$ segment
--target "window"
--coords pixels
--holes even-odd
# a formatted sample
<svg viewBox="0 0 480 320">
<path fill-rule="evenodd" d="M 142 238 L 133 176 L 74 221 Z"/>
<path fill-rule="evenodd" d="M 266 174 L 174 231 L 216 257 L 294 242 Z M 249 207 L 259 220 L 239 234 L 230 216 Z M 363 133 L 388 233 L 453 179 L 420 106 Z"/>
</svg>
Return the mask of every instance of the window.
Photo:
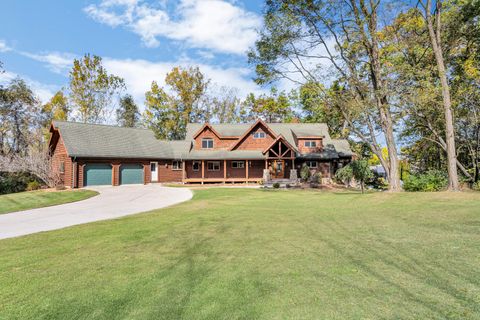
<svg viewBox="0 0 480 320">
<path fill-rule="evenodd" d="M 149 165 L 151 165 L 151 172 L 156 172 L 156 167 L 157 163 L 153 162 Z"/>
<path fill-rule="evenodd" d="M 259 131 L 257 133 L 256 131 L 253 135 L 253 138 L 256 139 L 262 139 L 266 137 L 266 136 L 265 132 Z"/>
<path fill-rule="evenodd" d="M 207 162 L 207 170 L 210 171 L 219 171 L 220 169 L 220 162 L 218 161 L 214 161 L 210 162 Z"/>
<path fill-rule="evenodd" d="M 65 164 L 64 162 L 60 162 L 59 168 L 59 172 L 63 174 L 64 172 L 65 174 Z"/>
<path fill-rule="evenodd" d="M 181 170 L 182 168 L 182 166 L 181 161 L 175 160 L 173 161 L 172 162 L 172 170 Z"/>
<path fill-rule="evenodd" d="M 192 168 L 193 171 L 199 171 L 200 167 L 200 162 L 198 161 L 193 161 Z"/>
<path fill-rule="evenodd" d="M 244 168 L 245 166 L 245 165 L 244 161 L 232 161 L 231 163 L 231 167 L 234 168 Z"/>
<path fill-rule="evenodd" d="M 312 169 L 318 168 L 317 167 L 317 161 L 307 161 L 305 162 L 308 167 Z"/>
<path fill-rule="evenodd" d="M 214 143 L 213 139 L 209 138 L 203 138 L 202 141 L 202 149 L 212 149 L 214 145 Z"/>
<path fill-rule="evenodd" d="M 305 141 L 304 144 L 305 147 L 311 148 L 315 148 L 316 146 L 316 141 Z"/>
</svg>

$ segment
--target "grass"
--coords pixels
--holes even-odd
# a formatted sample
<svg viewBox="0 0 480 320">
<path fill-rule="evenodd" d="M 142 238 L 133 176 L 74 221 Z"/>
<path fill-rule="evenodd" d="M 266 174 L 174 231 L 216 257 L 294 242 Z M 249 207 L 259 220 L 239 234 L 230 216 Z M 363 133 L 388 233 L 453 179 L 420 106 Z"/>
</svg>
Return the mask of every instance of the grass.
<svg viewBox="0 0 480 320">
<path fill-rule="evenodd" d="M 480 193 L 404 193 L 398 194 L 376 193 L 366 194 L 305 191 L 268 191 L 248 189 L 197 189 L 192 201 L 165 209 L 115 220 L 99 222 L 60 230 L 0 241 L 0 319 L 480 319 Z"/>
<path fill-rule="evenodd" d="M 18 211 L 30 209 L 50 206 L 83 200 L 99 194 L 97 192 L 89 190 L 75 190 L 55 191 L 51 191 L 37 190 L 39 191 L 24 192 L 2 195 L 0 195 L 0 214 L 3 214 Z"/>
</svg>

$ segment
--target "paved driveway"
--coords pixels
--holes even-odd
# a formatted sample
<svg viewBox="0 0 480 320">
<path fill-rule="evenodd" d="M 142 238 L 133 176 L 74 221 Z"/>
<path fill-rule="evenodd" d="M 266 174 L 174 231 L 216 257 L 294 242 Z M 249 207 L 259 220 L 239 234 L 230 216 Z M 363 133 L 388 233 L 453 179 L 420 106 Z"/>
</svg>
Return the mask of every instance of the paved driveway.
<svg viewBox="0 0 480 320">
<path fill-rule="evenodd" d="M 148 185 L 128 185 L 116 187 L 106 186 L 91 188 L 101 193 L 89 199 L 72 203 L 11 213 L 0 215 L 0 239 L 9 238 L 43 231 L 59 229 L 66 227 L 95 221 L 111 219 L 137 213 L 165 207 L 191 199 L 193 193 L 187 188 L 170 188 L 155 184 Z"/>
</svg>

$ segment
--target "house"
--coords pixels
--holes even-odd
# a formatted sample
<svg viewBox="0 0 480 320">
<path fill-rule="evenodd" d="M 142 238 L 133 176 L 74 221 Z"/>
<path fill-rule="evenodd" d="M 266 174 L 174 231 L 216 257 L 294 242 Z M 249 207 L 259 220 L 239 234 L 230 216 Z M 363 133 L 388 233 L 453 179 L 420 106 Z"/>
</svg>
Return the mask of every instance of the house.
<svg viewBox="0 0 480 320">
<path fill-rule="evenodd" d="M 260 182 L 266 168 L 273 179 L 290 178 L 291 169 L 300 169 L 304 163 L 314 171 L 321 172 L 324 179 L 330 179 L 338 168 L 350 161 L 353 155 L 347 141 L 331 139 L 326 124 L 320 123 L 269 123 L 259 120 L 252 124 L 188 124 L 185 140 L 177 141 L 157 140 L 152 130 L 70 122 L 54 121 L 50 127 L 51 137 L 49 144 L 52 154 L 53 170 L 58 170 L 65 186 L 74 188 L 95 185 L 113 185 L 160 182 L 208 183 Z"/>
</svg>

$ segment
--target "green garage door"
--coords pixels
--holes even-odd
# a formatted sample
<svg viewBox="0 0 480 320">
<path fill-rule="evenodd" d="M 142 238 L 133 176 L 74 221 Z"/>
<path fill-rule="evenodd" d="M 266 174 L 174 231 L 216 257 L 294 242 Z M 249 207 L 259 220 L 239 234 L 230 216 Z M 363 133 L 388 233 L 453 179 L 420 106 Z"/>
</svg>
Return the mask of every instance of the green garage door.
<svg viewBox="0 0 480 320">
<path fill-rule="evenodd" d="M 143 165 L 139 164 L 122 164 L 120 168 L 120 184 L 143 184 L 144 181 L 143 176 Z"/>
<path fill-rule="evenodd" d="M 112 168 L 109 164 L 95 163 L 85 164 L 84 175 L 84 186 L 103 185 L 112 185 Z"/>
</svg>

